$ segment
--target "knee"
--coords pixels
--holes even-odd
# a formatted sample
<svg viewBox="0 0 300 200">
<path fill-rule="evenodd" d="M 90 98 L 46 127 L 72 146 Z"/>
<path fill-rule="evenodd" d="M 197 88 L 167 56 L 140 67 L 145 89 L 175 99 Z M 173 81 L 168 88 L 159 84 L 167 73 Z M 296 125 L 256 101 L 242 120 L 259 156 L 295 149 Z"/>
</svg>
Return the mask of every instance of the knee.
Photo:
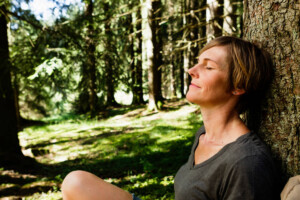
<svg viewBox="0 0 300 200">
<path fill-rule="evenodd" d="M 81 185 L 83 184 L 85 179 L 88 174 L 89 173 L 84 171 L 78 170 L 77 171 L 73 171 L 68 174 L 64 179 L 62 183 L 61 189 L 64 196 L 69 196 L 70 194 L 78 192 L 83 186 Z"/>
</svg>

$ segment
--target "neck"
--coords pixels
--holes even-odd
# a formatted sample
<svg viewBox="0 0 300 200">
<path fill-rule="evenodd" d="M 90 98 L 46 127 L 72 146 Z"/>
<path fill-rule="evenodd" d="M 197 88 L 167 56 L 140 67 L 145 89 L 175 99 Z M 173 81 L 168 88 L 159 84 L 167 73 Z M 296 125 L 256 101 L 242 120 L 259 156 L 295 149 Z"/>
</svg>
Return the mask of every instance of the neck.
<svg viewBox="0 0 300 200">
<path fill-rule="evenodd" d="M 250 131 L 249 130 L 240 118 L 238 113 L 233 109 L 228 108 L 224 107 L 219 107 L 212 109 L 213 108 L 206 109 L 208 108 L 201 108 L 201 111 L 206 132 L 205 135 L 205 142 L 216 145 L 225 145 L 236 140 L 240 136 Z"/>
</svg>

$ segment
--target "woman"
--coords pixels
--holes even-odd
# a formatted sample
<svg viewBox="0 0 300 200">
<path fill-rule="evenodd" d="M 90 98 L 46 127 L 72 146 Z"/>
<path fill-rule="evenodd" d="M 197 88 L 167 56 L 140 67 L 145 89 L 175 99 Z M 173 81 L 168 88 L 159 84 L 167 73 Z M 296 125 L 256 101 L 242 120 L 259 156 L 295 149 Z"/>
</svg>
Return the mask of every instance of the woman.
<svg viewBox="0 0 300 200">
<path fill-rule="evenodd" d="M 258 137 L 253 133 L 249 129 L 241 119 L 240 114 L 248 111 L 256 106 L 260 98 L 266 91 L 266 86 L 270 83 L 272 72 L 271 62 L 268 56 L 256 46 L 246 41 L 232 37 L 219 37 L 209 43 L 201 50 L 198 63 L 188 71 L 192 79 L 187 96 L 188 101 L 199 104 L 205 128 L 200 128 L 196 134 L 194 144 L 187 163 L 180 168 L 175 177 L 175 200 L 243 199 L 277 199 L 275 168 L 268 150 Z M 92 174 L 82 171 L 75 171 L 68 174 L 62 185 L 63 199 L 68 200 L 78 199 L 125 200 L 140 199 L 130 193 L 108 183 Z"/>
</svg>

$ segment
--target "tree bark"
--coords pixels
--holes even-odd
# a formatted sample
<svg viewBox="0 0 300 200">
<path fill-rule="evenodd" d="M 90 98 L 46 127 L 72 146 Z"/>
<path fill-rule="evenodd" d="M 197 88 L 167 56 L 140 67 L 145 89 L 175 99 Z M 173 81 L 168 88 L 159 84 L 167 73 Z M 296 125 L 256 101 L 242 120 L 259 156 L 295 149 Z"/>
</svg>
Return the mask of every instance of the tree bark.
<svg viewBox="0 0 300 200">
<path fill-rule="evenodd" d="M 224 14 L 223 31 L 223 35 L 226 35 L 237 36 L 237 17 L 236 15 L 237 5 L 233 3 L 235 3 L 238 1 L 236 0 L 224 0 Z"/>
<path fill-rule="evenodd" d="M 131 22 L 130 31 L 131 36 L 130 39 L 131 45 L 130 43 L 131 62 L 131 77 L 132 81 L 131 84 L 133 96 L 132 103 L 133 105 L 137 105 L 144 104 L 143 95 L 143 86 L 142 88 L 143 81 L 142 83 L 143 79 L 142 80 L 143 75 L 141 59 L 142 40 L 141 35 L 141 21 L 139 21 L 141 18 L 140 11 L 139 9 L 136 13 L 132 13 L 129 18 Z"/>
<path fill-rule="evenodd" d="M 156 42 L 156 30 L 153 13 L 154 13 L 153 7 L 152 0 L 141 0 L 142 6 L 142 17 L 143 21 L 142 26 L 143 48 L 143 64 L 148 70 L 148 82 L 149 96 L 148 109 L 151 110 L 158 110 L 158 103 L 160 96 L 158 87 L 160 87 L 159 82 L 158 66 L 157 65 L 158 63 L 156 59 L 157 59 L 157 55 L 154 54 L 160 53 L 154 48 L 158 46 L 153 43 Z"/>
<path fill-rule="evenodd" d="M 169 64 L 169 69 L 170 73 L 169 73 L 167 73 L 166 77 L 169 74 L 170 78 L 170 90 L 169 94 L 171 98 L 172 99 L 177 98 L 177 94 L 176 73 L 176 58 L 177 54 L 174 51 L 174 40 L 173 35 L 177 30 L 178 32 L 178 25 L 176 22 L 175 18 L 173 17 L 174 13 L 174 5 L 172 1 L 170 0 L 168 0 L 167 3 L 167 13 L 171 16 L 168 21 L 169 21 L 167 28 L 168 38 L 168 43 L 165 48 L 167 48 L 167 55 L 168 55 L 166 59 Z"/>
<path fill-rule="evenodd" d="M 189 10 L 189 16 L 192 27 L 192 31 L 191 29 L 189 36 L 189 39 L 191 43 L 190 53 L 189 57 L 190 55 L 189 61 L 190 59 L 189 68 L 195 65 L 198 61 L 197 62 L 197 57 L 199 52 L 199 48 L 200 48 L 198 41 L 200 38 L 200 29 L 198 24 L 200 24 L 200 17 L 199 12 L 195 12 L 195 10 L 199 9 L 199 2 L 197 1 L 190 1 Z"/>
<path fill-rule="evenodd" d="M 133 96 L 132 101 L 132 105 L 136 105 L 137 99 L 136 82 L 136 68 L 135 57 L 134 40 L 135 40 L 134 35 L 134 25 L 136 21 L 135 18 L 134 12 L 128 16 L 127 25 L 128 27 L 129 25 L 129 52 L 131 60 L 130 62 L 131 80 L 131 89 Z M 132 9 L 132 5 L 130 8 Z"/>
<path fill-rule="evenodd" d="M 18 131 L 21 131 L 22 127 L 21 126 L 21 119 L 23 118 L 21 118 L 19 102 L 19 85 L 17 75 L 16 73 L 11 73 L 12 82 L 12 86 L 14 98 L 15 110 L 16 114 L 17 126 Z"/>
<path fill-rule="evenodd" d="M 184 98 L 186 93 L 185 86 L 185 74 L 188 72 L 185 72 L 183 67 L 180 67 L 179 71 L 180 75 L 180 90 L 181 98 Z M 181 61 L 178 63 L 183 63 L 184 61 L 184 56 L 183 54 L 182 56 L 177 58 L 177 60 Z"/>
<path fill-rule="evenodd" d="M 184 97 L 188 90 L 190 82 L 190 79 L 188 73 L 187 74 L 189 67 L 190 69 L 190 57 L 191 47 L 191 43 L 188 39 L 189 31 L 191 31 L 187 28 L 186 28 L 183 34 L 184 39 L 183 39 L 185 47 L 186 46 L 183 52 L 183 70 L 182 68 L 183 76 L 183 80 L 182 78 L 183 84 L 183 93 Z M 191 0 L 184 0 L 183 3 L 182 7 L 183 11 L 183 26 L 188 26 L 189 22 L 189 19 L 187 15 L 189 11 L 190 1 Z"/>
<path fill-rule="evenodd" d="M 9 58 L 9 51 L 7 29 L 7 12 L 5 5 L 1 5 L 0 8 L 0 61 L 1 59 L 0 66 L 0 125 L 1 129 L 0 134 L 0 165 L 8 164 L 3 162 L 8 160 L 14 157 L 24 157 L 22 153 L 21 148 L 19 144 L 17 122 L 16 109 L 14 103 L 15 103 L 14 98 L 11 80 L 11 64 Z"/>
<path fill-rule="evenodd" d="M 207 37 L 206 32 L 206 9 L 204 9 L 206 5 L 206 1 L 205 0 L 201 0 L 199 4 L 199 8 L 203 9 L 202 10 L 201 12 L 200 10 L 199 16 L 201 24 L 199 28 L 199 37 L 200 41 L 198 42 L 199 48 L 200 50 L 206 43 L 207 42 L 203 42 L 207 40 L 206 37 Z"/>
<path fill-rule="evenodd" d="M 85 55 L 85 60 L 81 68 L 81 79 L 79 85 L 80 90 L 79 99 L 76 108 L 78 112 L 83 113 L 90 113 L 93 118 L 96 114 L 97 97 L 96 90 L 97 90 L 96 85 L 96 66 L 95 51 L 96 47 L 95 40 L 95 32 L 93 26 L 93 9 L 94 5 L 92 0 L 85 0 L 85 19 L 87 26 L 87 30 L 84 37 L 85 43 L 84 49 Z"/>
<path fill-rule="evenodd" d="M 207 4 L 208 6 L 206 14 L 207 28 L 207 41 L 209 41 L 212 39 L 222 35 L 222 31 L 223 21 L 222 17 L 223 13 L 223 6 L 222 6 L 224 2 L 223 0 L 207 0 Z"/>
<path fill-rule="evenodd" d="M 109 56 L 109 52 L 113 52 L 111 42 L 111 34 L 112 36 L 111 29 L 111 24 L 110 19 L 111 17 L 109 11 L 109 5 L 108 3 L 104 3 L 104 9 L 106 14 L 105 27 L 105 32 L 106 38 L 107 36 L 105 47 L 106 45 L 107 52 L 106 52 L 104 57 L 105 59 L 105 74 L 106 74 L 105 78 L 106 82 L 107 102 L 106 101 L 107 106 L 117 106 L 118 104 L 116 101 L 114 96 L 115 92 L 114 70 L 114 64 L 112 59 L 110 55 Z"/>
<path fill-rule="evenodd" d="M 96 68 L 95 49 L 96 51 L 95 36 L 94 26 L 93 15 L 94 5 L 92 0 L 86 0 L 86 5 L 85 16 L 87 19 L 88 24 L 87 29 L 86 45 L 87 45 L 86 49 L 87 59 L 86 65 L 87 69 L 88 84 L 89 104 L 89 109 L 91 113 L 92 117 L 94 117 L 96 113 L 97 98 L 96 89 L 97 91 L 96 84 Z"/>
<path fill-rule="evenodd" d="M 244 38 L 251 41 L 256 41 L 273 56 L 275 74 L 271 89 L 262 111 L 262 121 L 253 121 L 261 124 L 260 128 L 261 136 L 271 147 L 275 157 L 280 163 L 283 172 L 286 176 L 290 176 L 300 174 L 300 115 L 300 52 L 299 21 L 300 15 L 299 2 L 296 0 L 284 0 L 280 1 L 274 0 L 265 0 L 261 1 L 249 0 L 244 0 Z"/>
<path fill-rule="evenodd" d="M 163 101 L 162 88 L 162 74 L 163 60 L 162 55 L 163 43 L 162 39 L 163 35 L 160 28 L 161 17 L 162 15 L 161 6 L 162 8 L 161 0 L 156 0 L 152 1 L 152 33 L 153 37 L 152 38 L 154 49 L 154 78 L 154 89 L 155 97 L 156 101 Z"/>
<path fill-rule="evenodd" d="M 137 17 L 139 21 L 137 25 L 137 30 L 138 32 L 136 36 L 137 38 L 138 43 L 136 53 L 136 77 L 137 89 L 136 87 L 137 93 L 138 94 L 137 97 L 138 97 L 137 102 L 139 104 L 144 104 L 145 102 L 143 96 L 144 95 L 143 88 L 143 77 L 142 58 L 142 18 L 140 10 L 137 13 Z"/>
</svg>

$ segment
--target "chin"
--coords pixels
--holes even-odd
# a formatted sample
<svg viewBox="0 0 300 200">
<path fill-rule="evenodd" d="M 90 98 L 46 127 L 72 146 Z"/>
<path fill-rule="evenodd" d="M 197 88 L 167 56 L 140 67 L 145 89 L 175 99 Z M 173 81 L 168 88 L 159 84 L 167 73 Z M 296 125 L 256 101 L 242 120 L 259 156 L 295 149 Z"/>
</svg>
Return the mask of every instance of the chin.
<svg viewBox="0 0 300 200">
<path fill-rule="evenodd" d="M 189 92 L 186 94 L 186 99 L 190 102 L 192 103 L 199 104 L 197 100 L 198 100 L 197 96 L 192 94 Z"/>
</svg>

